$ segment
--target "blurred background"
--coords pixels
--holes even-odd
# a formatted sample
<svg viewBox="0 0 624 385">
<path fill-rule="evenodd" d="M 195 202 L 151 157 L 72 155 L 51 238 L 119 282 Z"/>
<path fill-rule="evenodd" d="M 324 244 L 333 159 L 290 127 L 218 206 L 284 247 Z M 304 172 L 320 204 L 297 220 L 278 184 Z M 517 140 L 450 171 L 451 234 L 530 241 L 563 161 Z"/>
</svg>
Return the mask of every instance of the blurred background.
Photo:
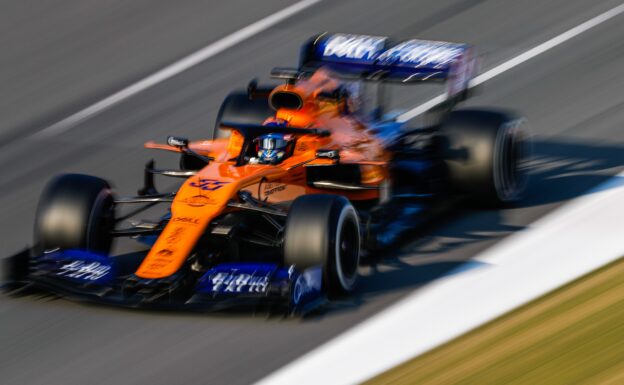
<svg viewBox="0 0 624 385">
<path fill-rule="evenodd" d="M 362 0 L 320 1 L 189 69 L 66 129 L 50 133 L 44 129 L 182 58 L 294 3 L 286 0 L 177 1 L 65 0 L 3 0 L 0 4 L 0 218 L 0 257 L 11 255 L 30 244 L 35 207 L 43 185 L 55 174 L 66 172 L 95 174 L 111 181 L 121 194 L 132 194 L 141 185 L 143 164 L 153 158 L 162 165 L 176 165 L 177 158 L 142 149 L 144 141 L 164 141 L 167 135 L 180 135 L 195 139 L 210 137 L 221 100 L 233 89 L 245 87 L 253 76 L 266 81 L 271 67 L 296 65 L 301 42 L 319 32 L 327 31 L 466 42 L 477 46 L 484 71 L 619 4 L 615 1 L 552 0 L 537 2 L 526 0 Z M 0 384 L 132 384 L 251 383 L 374 314 L 464 262 L 476 254 L 621 171 L 624 160 L 624 76 L 624 22 L 618 17 L 487 82 L 470 104 L 513 108 L 528 117 L 534 136 L 532 183 L 527 200 L 518 207 L 497 211 L 463 211 L 436 224 L 390 254 L 381 265 L 362 267 L 363 280 L 358 294 L 308 319 L 276 319 L 250 315 L 197 315 L 130 311 L 82 305 L 38 297 L 0 298 Z M 437 94 L 432 88 L 398 89 L 392 99 L 394 109 L 414 106 Z"/>
</svg>

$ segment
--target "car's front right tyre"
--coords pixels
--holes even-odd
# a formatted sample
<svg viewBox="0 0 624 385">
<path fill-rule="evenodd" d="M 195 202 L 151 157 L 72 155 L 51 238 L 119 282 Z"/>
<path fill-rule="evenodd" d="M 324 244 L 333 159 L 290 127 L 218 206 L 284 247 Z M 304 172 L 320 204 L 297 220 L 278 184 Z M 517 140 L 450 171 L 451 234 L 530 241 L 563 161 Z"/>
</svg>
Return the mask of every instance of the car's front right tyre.
<svg viewBox="0 0 624 385">
<path fill-rule="evenodd" d="M 284 238 L 284 264 L 293 265 L 300 271 L 316 266 L 321 266 L 323 273 L 323 287 L 331 295 L 338 295 L 353 291 L 357 283 L 360 254 L 360 230 L 358 216 L 354 208 L 348 200 L 342 196 L 326 194 L 315 194 L 300 196 L 292 203 L 286 223 Z"/>
</svg>

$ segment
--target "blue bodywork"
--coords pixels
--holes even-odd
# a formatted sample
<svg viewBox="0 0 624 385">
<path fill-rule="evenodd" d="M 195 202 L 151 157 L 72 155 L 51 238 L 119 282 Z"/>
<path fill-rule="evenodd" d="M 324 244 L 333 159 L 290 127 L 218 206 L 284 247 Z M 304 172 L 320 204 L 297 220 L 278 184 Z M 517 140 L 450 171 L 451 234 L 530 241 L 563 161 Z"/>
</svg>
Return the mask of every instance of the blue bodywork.
<svg viewBox="0 0 624 385">
<path fill-rule="evenodd" d="M 45 270 L 51 276 L 79 284 L 106 285 L 110 283 L 117 275 L 114 260 L 108 256 L 89 251 L 77 250 L 69 249 L 71 250 L 59 250 L 44 254 L 38 258 L 36 258 L 38 270 Z"/>
<path fill-rule="evenodd" d="M 273 292 L 282 293 L 289 298 L 291 305 L 295 308 L 300 308 L 313 303 L 322 297 L 322 272 L 320 267 L 308 269 L 300 273 L 293 266 L 285 267 L 269 263 L 224 263 L 215 266 L 205 273 L 198 282 L 196 292 L 202 294 L 209 295 L 213 298 L 229 298 L 243 296 L 269 295 Z"/>
<path fill-rule="evenodd" d="M 385 79 L 405 82 L 440 79 L 445 81 L 452 73 L 452 68 L 470 51 L 471 45 L 454 43 L 413 39 L 395 43 L 386 37 L 348 34 L 324 34 L 313 39 L 303 46 L 300 67 L 304 69 L 313 69 L 323 66 L 341 72 L 359 76 L 365 74 L 369 76 L 379 75 Z"/>
</svg>

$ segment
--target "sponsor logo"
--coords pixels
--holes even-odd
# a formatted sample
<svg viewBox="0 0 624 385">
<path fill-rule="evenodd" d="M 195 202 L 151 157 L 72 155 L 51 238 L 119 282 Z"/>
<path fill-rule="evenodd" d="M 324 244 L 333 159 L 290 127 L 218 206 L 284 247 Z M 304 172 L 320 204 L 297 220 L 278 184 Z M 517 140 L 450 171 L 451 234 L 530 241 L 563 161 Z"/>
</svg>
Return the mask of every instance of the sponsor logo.
<svg viewBox="0 0 624 385">
<path fill-rule="evenodd" d="M 157 254 L 158 256 L 163 257 L 168 257 L 172 255 L 173 253 L 173 251 L 168 249 L 162 249 L 157 252 Z"/>
<path fill-rule="evenodd" d="M 150 270 L 154 271 L 155 270 L 159 270 L 164 268 L 171 262 L 169 261 L 164 261 L 158 260 L 151 263 L 147 266 L 147 269 Z"/>
<path fill-rule="evenodd" d="M 383 48 L 385 38 L 380 37 L 376 37 L 356 35 L 335 35 L 328 39 L 324 47 L 323 56 L 332 56 L 340 58 L 372 60 Z"/>
<path fill-rule="evenodd" d="M 249 274 L 240 274 L 234 270 L 231 272 L 219 272 L 211 277 L 212 289 L 213 292 L 231 293 L 238 293 L 242 292 L 251 293 L 263 293 L 267 291 L 270 281 L 269 275 L 260 275 L 256 276 L 255 273 Z"/>
<path fill-rule="evenodd" d="M 263 195 L 268 196 L 280 191 L 282 191 L 286 189 L 286 185 L 283 184 L 268 183 L 264 184 L 264 188 Z"/>
<path fill-rule="evenodd" d="M 300 303 L 301 299 L 306 288 L 305 278 L 304 280 L 303 276 L 299 276 L 296 281 L 293 290 L 293 303 L 296 305 Z"/>
<path fill-rule="evenodd" d="M 383 52 L 379 57 L 380 62 L 392 63 L 396 61 L 403 63 L 413 64 L 419 66 L 425 66 L 429 65 L 436 66 L 443 66 L 447 64 L 463 53 L 464 48 L 451 43 L 437 42 L 427 42 L 416 40 L 411 40 L 399 44 Z"/>
<path fill-rule="evenodd" d="M 64 265 L 60 267 L 56 275 L 65 277 L 85 280 L 90 281 L 96 281 L 108 275 L 112 267 L 96 262 L 90 262 L 78 260 Z"/>
<path fill-rule="evenodd" d="M 225 185 L 231 183 L 229 182 L 225 182 L 214 179 L 198 178 L 198 182 L 192 182 L 191 181 L 190 186 L 200 188 L 201 190 L 208 191 L 214 191 L 219 189 Z"/>
<path fill-rule="evenodd" d="M 174 217 L 172 220 L 173 222 L 189 224 L 195 225 L 199 225 L 199 220 L 198 218 L 190 217 Z"/>
<path fill-rule="evenodd" d="M 175 227 L 171 232 L 167 234 L 165 239 L 168 245 L 169 244 L 174 244 L 180 241 L 182 237 L 185 232 L 186 231 L 184 227 Z"/>
<path fill-rule="evenodd" d="M 152 259 L 148 265 L 147 265 L 146 269 L 151 270 L 159 270 L 169 265 L 173 261 L 170 257 L 174 254 L 174 250 L 169 249 L 165 248 L 157 251 L 156 253 L 156 257 Z"/>
<path fill-rule="evenodd" d="M 340 158 L 339 151 L 337 150 L 319 150 L 315 153 L 317 158 L 334 159 L 338 159 Z"/>
<path fill-rule="evenodd" d="M 286 184 L 278 183 L 270 183 L 266 181 L 266 178 L 263 178 L 260 182 L 258 189 L 258 200 L 267 200 L 270 195 L 286 190 L 287 186 Z"/>
<path fill-rule="evenodd" d="M 201 195 L 197 195 L 181 200 L 181 201 L 187 204 L 192 207 L 201 207 L 207 205 L 212 205 L 216 204 L 216 200 L 207 196 Z"/>
<path fill-rule="evenodd" d="M 160 259 L 150 263 L 147 267 L 148 270 L 159 270 L 165 268 L 168 264 L 169 266 L 170 261 L 160 260 Z"/>
<path fill-rule="evenodd" d="M 169 146 L 176 147 L 187 147 L 188 145 L 188 139 L 179 137 L 172 136 L 168 136 L 170 137 L 167 137 L 167 143 Z"/>
<path fill-rule="evenodd" d="M 318 268 L 311 268 L 307 270 L 302 274 L 297 277 L 292 289 L 292 300 L 294 305 L 298 305 L 303 302 L 307 302 L 312 300 L 320 295 L 321 290 L 322 274 L 321 269 L 317 267 Z M 289 277 L 293 274 L 289 268 L 289 270 Z"/>
</svg>

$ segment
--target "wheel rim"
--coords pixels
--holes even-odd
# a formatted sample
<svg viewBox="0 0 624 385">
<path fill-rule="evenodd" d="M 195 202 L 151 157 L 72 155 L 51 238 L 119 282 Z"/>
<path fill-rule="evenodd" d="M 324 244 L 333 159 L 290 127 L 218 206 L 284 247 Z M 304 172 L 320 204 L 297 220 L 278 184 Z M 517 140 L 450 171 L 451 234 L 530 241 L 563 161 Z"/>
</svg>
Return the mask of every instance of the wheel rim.
<svg viewBox="0 0 624 385">
<path fill-rule="evenodd" d="M 518 200 L 524 192 L 526 185 L 526 175 L 522 168 L 522 164 L 527 155 L 527 146 L 525 142 L 526 135 L 522 128 L 522 121 L 518 120 L 509 123 L 501 130 L 498 138 L 496 147 L 497 158 L 495 162 L 494 178 L 494 182 L 498 198 L 504 202 L 510 202 Z"/>
</svg>

